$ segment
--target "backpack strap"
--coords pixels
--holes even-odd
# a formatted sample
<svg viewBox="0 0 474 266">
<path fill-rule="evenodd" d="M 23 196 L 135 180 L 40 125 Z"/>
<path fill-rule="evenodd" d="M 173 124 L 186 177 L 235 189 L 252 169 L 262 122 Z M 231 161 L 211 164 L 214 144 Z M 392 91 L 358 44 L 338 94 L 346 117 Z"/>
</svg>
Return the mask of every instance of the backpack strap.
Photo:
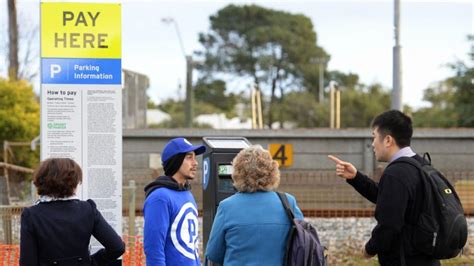
<svg viewBox="0 0 474 266">
<path fill-rule="evenodd" d="M 276 192 L 281 201 L 288 216 L 291 222 L 294 223 L 294 220 L 295 216 L 290 206 L 288 199 L 286 195 L 286 193 L 282 192 Z"/>
<path fill-rule="evenodd" d="M 424 170 L 423 169 L 423 165 L 417 160 L 411 157 L 401 157 L 397 159 L 389 163 L 389 164 L 387 167 L 391 165 L 399 163 L 403 163 L 411 165 L 415 167 L 419 172 L 421 178 L 421 182 L 425 184 L 425 186 L 428 181 L 426 179 L 426 174 Z M 424 156 L 428 155 L 431 161 L 431 159 L 427 153 L 426 152 Z"/>
<path fill-rule="evenodd" d="M 425 152 L 423 156 L 424 161 L 428 162 L 429 165 L 431 165 L 431 157 L 429 153 L 427 152 Z"/>
<path fill-rule="evenodd" d="M 423 172 L 422 169 L 422 164 L 418 161 L 415 159 L 411 157 L 401 157 L 391 162 L 389 165 L 400 163 L 406 163 L 411 165 L 415 167 L 421 172 Z"/>
<path fill-rule="evenodd" d="M 419 170 L 422 182 L 427 186 L 438 186 L 434 182 L 430 177 L 430 171 L 436 171 L 440 179 L 443 180 L 444 184 L 450 188 L 457 199 L 460 201 L 459 197 L 456 192 L 454 186 L 450 182 L 441 172 L 432 167 L 431 162 L 431 158 L 428 152 L 423 155 L 423 160 L 424 160 L 423 164 L 413 158 L 409 157 L 402 157 L 390 163 L 389 165 L 399 163 L 406 163 L 411 165 L 415 167 Z"/>
</svg>

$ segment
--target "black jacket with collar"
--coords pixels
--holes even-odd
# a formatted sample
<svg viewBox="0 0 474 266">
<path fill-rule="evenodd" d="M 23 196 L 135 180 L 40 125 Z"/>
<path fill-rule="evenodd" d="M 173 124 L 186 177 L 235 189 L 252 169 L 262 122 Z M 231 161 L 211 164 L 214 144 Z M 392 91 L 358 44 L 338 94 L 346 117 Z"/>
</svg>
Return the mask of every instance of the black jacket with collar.
<svg viewBox="0 0 474 266">
<path fill-rule="evenodd" d="M 410 225 L 415 224 L 417 220 L 422 206 L 424 194 L 421 184 L 421 178 L 419 170 L 413 166 L 405 163 L 397 163 L 395 164 L 389 164 L 384 171 L 379 183 L 377 183 L 360 172 L 357 172 L 356 178 L 346 181 L 351 185 L 363 196 L 372 202 L 376 204 L 375 213 L 375 217 L 377 224 L 373 231 L 370 239 L 367 243 L 365 247 L 368 254 L 377 254 L 381 265 L 401 265 L 401 246 L 402 244 L 406 265 L 414 265 L 418 266 L 429 265 L 440 265 L 438 261 L 418 253 L 409 240 L 411 238 Z M 422 163 L 423 159 L 418 155 L 411 157 Z"/>
<path fill-rule="evenodd" d="M 20 260 L 20 265 L 25 266 L 50 265 L 105 265 L 115 260 L 123 254 L 125 250 L 125 245 L 120 237 L 106 221 L 96 207 L 95 203 L 91 200 L 86 201 L 74 200 L 67 200 L 63 201 L 58 201 L 44 202 L 25 209 L 22 214 L 21 219 Z M 92 235 L 106 248 L 101 249 L 91 256 L 89 253 L 89 244 Z"/>
</svg>

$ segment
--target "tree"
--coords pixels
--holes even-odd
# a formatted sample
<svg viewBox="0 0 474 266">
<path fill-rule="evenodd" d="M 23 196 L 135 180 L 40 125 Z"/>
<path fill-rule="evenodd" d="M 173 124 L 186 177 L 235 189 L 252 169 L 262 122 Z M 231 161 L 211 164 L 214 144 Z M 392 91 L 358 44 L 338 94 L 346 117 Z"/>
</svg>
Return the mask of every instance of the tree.
<svg viewBox="0 0 474 266">
<path fill-rule="evenodd" d="M 171 119 L 163 122 L 157 125 L 152 126 L 149 128 L 185 128 L 185 123 L 184 110 L 185 102 L 182 100 L 169 99 L 158 105 L 159 109 L 167 113 L 171 116 Z M 218 110 L 215 106 L 205 103 L 195 104 L 195 111 L 197 115 L 205 113 L 214 113 Z M 198 128 L 210 128 L 210 126 L 206 124 L 201 124 L 193 122 L 193 127 Z"/>
<path fill-rule="evenodd" d="M 147 109 L 157 109 L 158 107 L 158 105 L 150 99 L 148 99 L 147 105 Z"/>
<path fill-rule="evenodd" d="M 456 71 L 456 75 L 446 80 L 456 89 L 456 93 L 454 99 L 456 113 L 458 114 L 458 126 L 465 127 L 474 127 L 474 58 L 474 35 L 470 35 L 467 40 L 471 42 L 471 50 L 468 54 L 471 62 L 471 66 L 465 63 L 461 62 L 452 65 L 452 68 Z"/>
<path fill-rule="evenodd" d="M 354 127 L 368 127 L 375 116 L 380 113 L 390 108 L 390 93 L 379 84 L 374 84 L 367 86 L 360 84 L 354 84 L 349 87 L 340 87 L 341 91 L 341 128 Z M 286 95 L 282 107 L 285 121 L 295 123 L 295 127 L 302 127 L 306 128 L 319 127 L 329 127 L 329 100 L 322 103 L 317 102 L 316 98 L 309 92 L 292 92 Z M 339 72 L 339 77 L 353 78 L 354 73 L 347 75 Z"/>
<path fill-rule="evenodd" d="M 335 70 L 337 71 L 330 71 L 327 76 L 328 76 L 328 84 L 330 80 L 331 81 L 336 81 L 339 85 L 344 87 L 348 89 L 353 89 L 362 84 L 359 84 L 359 77 L 357 74 L 351 73 L 346 74 L 342 72 Z"/>
<path fill-rule="evenodd" d="M 226 83 L 222 80 L 215 80 L 208 82 L 204 79 L 200 79 L 195 86 L 194 91 L 195 95 L 196 105 L 206 104 L 211 105 L 215 107 L 220 111 L 225 113 L 229 116 L 235 116 L 235 112 L 234 108 L 237 103 L 238 97 L 233 93 L 226 93 Z"/>
<path fill-rule="evenodd" d="M 33 62 L 38 59 L 39 48 L 36 46 L 38 31 L 38 25 L 27 16 L 22 16 L 21 12 L 17 12 L 16 0 L 8 0 L 6 2 L 8 10 L 8 27 L 4 31 L 8 30 L 8 34 L 3 35 L 0 37 L 1 47 L 5 49 L 0 50 L 0 58 L 5 61 L 7 68 L 8 78 L 14 80 L 24 79 L 30 81 L 38 74 L 38 69 Z M 0 70 L 2 70 L 2 64 L 0 64 Z"/>
<path fill-rule="evenodd" d="M 304 76 L 308 74 L 307 70 L 310 66 L 314 66 L 311 59 L 321 57 L 328 57 L 324 50 L 316 45 L 316 37 L 311 20 L 307 16 L 268 9 L 254 5 L 247 5 L 241 6 L 229 5 L 210 17 L 211 27 L 209 32 L 200 34 L 199 41 L 204 47 L 203 51 L 196 52 L 203 62 L 198 68 L 204 75 L 211 76 L 219 74 L 231 74 L 241 77 L 254 83 L 263 91 L 270 91 L 267 109 L 267 124 L 270 128 L 274 119 L 274 106 L 277 102 L 277 89 L 280 96 L 280 102 L 286 91 L 300 89 L 307 85 L 304 81 Z"/>
<path fill-rule="evenodd" d="M 18 30 L 17 17 L 16 4 L 16 0 L 8 0 L 8 5 L 9 27 L 9 64 L 8 75 L 11 80 L 17 80 L 19 72 L 18 50 Z"/>
<path fill-rule="evenodd" d="M 455 105 L 454 101 L 455 95 L 455 89 L 446 82 L 442 82 L 430 87 L 424 91 L 424 95 L 423 99 L 431 103 L 430 107 L 421 108 L 413 113 L 413 122 L 415 127 L 456 127 L 458 123 L 458 115 L 455 110 Z"/>
<path fill-rule="evenodd" d="M 471 62 L 471 66 L 464 62 L 460 61 L 448 65 L 451 69 L 455 71 L 455 75 L 446 79 L 439 83 L 426 89 L 424 93 L 424 100 L 430 102 L 432 106 L 419 109 L 419 110 L 413 113 L 415 126 L 434 127 L 474 127 L 474 62 L 474 36 L 472 35 L 467 37 L 471 44 L 471 50 L 468 54 Z"/>
<path fill-rule="evenodd" d="M 291 92 L 286 95 L 282 105 L 279 106 L 282 110 L 284 120 L 288 122 L 293 123 L 295 127 L 300 128 L 328 127 L 329 123 L 329 106 L 327 101 L 322 103 L 318 103 L 316 98 L 309 92 Z"/>
<path fill-rule="evenodd" d="M 374 84 L 367 86 L 360 84 L 354 88 L 347 88 L 342 90 L 341 95 L 341 127 L 369 127 L 374 117 L 383 112 L 390 109 L 391 99 L 390 93 L 388 89 L 384 89 L 381 84 Z"/>
<path fill-rule="evenodd" d="M 39 105 L 31 85 L 25 81 L 9 81 L 0 77 L 0 141 L 3 145 L 3 140 L 12 141 L 23 141 L 28 142 L 35 138 L 39 133 L 40 112 Z M 28 151 L 24 151 L 14 154 L 15 159 L 14 163 L 20 165 L 30 167 L 34 166 L 37 162 L 37 158 Z"/>
</svg>

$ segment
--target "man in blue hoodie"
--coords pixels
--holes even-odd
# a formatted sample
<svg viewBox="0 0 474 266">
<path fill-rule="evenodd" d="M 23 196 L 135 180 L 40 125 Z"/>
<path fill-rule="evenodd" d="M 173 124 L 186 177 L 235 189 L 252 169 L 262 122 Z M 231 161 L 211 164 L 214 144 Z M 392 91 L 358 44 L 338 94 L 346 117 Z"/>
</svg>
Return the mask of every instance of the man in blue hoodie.
<svg viewBox="0 0 474 266">
<path fill-rule="evenodd" d="M 145 187 L 146 198 L 143 209 L 145 222 L 144 227 L 144 247 L 147 265 L 157 266 L 165 265 L 200 266 L 198 251 L 198 215 L 197 206 L 193 196 L 190 191 L 191 187 L 189 181 L 195 178 L 198 164 L 195 157 L 205 152 L 205 146 L 194 146 L 184 138 L 176 138 L 169 141 L 162 152 L 162 163 L 165 175 L 159 177 Z"/>
</svg>

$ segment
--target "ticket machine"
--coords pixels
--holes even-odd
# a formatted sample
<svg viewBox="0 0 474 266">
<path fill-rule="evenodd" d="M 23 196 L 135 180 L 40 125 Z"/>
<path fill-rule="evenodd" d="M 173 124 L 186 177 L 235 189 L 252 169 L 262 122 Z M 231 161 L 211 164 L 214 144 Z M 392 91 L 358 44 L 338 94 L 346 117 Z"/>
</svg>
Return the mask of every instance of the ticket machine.
<svg viewBox="0 0 474 266">
<path fill-rule="evenodd" d="M 202 168 L 203 172 L 202 177 L 203 201 L 203 243 L 204 251 L 207 244 L 212 225 L 219 203 L 226 198 L 232 195 L 237 191 L 234 189 L 231 176 L 232 172 L 232 165 L 231 163 L 234 158 L 241 150 L 250 146 L 250 142 L 245 137 L 204 137 L 203 142 L 206 147 L 206 151 L 203 156 L 203 161 Z"/>
</svg>

